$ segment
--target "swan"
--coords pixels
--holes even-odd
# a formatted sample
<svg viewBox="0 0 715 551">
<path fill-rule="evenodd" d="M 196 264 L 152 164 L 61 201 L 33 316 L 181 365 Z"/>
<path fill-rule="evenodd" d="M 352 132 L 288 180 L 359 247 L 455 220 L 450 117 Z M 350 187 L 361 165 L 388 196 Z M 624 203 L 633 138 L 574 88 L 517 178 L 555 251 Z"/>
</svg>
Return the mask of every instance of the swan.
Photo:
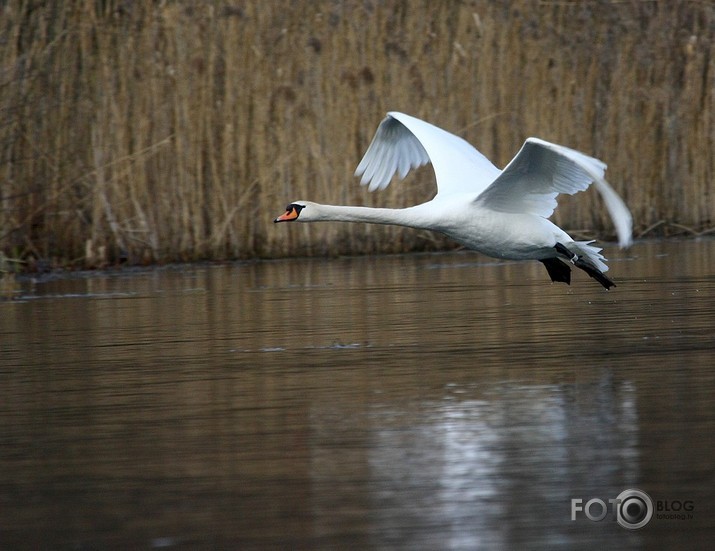
<svg viewBox="0 0 715 551">
<path fill-rule="evenodd" d="M 389 112 L 378 127 L 375 135 L 354 174 L 371 191 L 387 188 L 396 172 L 402 180 L 410 170 L 431 162 L 436 176 L 437 192 L 433 199 L 424 203 L 402 209 L 328 205 L 300 200 L 291 202 L 274 222 L 296 222 L 332 221 L 391 224 L 435 231 L 446 235 L 466 247 L 495 258 L 517 260 L 538 260 L 544 265 L 552 282 L 571 283 L 571 265 L 583 270 L 608 290 L 616 284 L 604 274 L 608 269 L 606 259 L 592 241 L 576 241 L 549 219 L 557 205 L 556 196 L 561 193 L 572 194 L 585 190 L 593 183 L 601 195 L 614 224 L 621 249 L 632 243 L 632 216 L 624 202 L 604 178 L 606 164 L 581 152 L 530 136 L 512 160 L 501 171 L 465 140 L 418 118 L 399 112 Z"/>
</svg>

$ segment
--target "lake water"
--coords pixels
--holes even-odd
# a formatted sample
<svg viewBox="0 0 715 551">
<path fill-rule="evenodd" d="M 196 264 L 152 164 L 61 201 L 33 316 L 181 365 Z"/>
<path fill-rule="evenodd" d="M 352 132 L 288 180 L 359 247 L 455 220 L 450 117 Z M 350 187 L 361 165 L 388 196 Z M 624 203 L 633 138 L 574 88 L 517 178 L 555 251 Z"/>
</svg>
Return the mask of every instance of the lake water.
<svg viewBox="0 0 715 551">
<path fill-rule="evenodd" d="M 712 549 L 715 533 L 715 240 L 642 242 L 627 251 L 606 247 L 616 288 L 608 292 L 582 272 L 574 273 L 572 285 L 552 284 L 540 263 L 495 262 L 471 252 L 169 267 L 22 280 L 17 299 L 0 303 L 0 549 L 486 549 L 671 548 Z M 614 520 L 612 500 L 630 488 L 647 492 L 652 502 L 653 518 L 641 529 L 627 530 Z M 578 510 L 595 497 L 608 506 L 607 516 L 597 523 Z M 599 518 L 599 501 L 588 506 L 589 516 Z"/>
</svg>

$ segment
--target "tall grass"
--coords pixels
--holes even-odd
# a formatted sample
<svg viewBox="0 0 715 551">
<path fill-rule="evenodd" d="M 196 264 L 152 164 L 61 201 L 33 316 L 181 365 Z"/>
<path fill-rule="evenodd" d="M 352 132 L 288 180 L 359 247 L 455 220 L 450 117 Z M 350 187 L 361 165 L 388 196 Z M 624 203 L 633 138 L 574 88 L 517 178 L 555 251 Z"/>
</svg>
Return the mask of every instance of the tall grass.
<svg viewBox="0 0 715 551">
<path fill-rule="evenodd" d="M 506 164 L 527 136 L 535 135 L 586 151 L 609 163 L 608 177 L 633 210 L 637 232 L 686 228 L 698 232 L 712 227 L 715 216 L 714 159 L 715 8 L 710 2 L 662 1 L 562 1 L 485 2 L 369 0 L 266 2 L 124 2 L 119 0 L 7 1 L 0 8 L 0 244 L 5 256 L 48 265 L 98 265 L 123 259 L 138 262 L 407 250 L 448 246 L 442 238 L 400 228 L 354 225 L 272 225 L 271 220 L 290 199 L 309 199 L 329 203 L 405 206 L 431 197 L 433 175 L 428 167 L 380 194 L 368 194 L 351 175 L 384 112 L 392 108 L 417 115 L 465 137 L 499 165 Z M 613 227 L 594 192 L 563 201 L 555 221 L 579 233 L 610 237 Z"/>
</svg>

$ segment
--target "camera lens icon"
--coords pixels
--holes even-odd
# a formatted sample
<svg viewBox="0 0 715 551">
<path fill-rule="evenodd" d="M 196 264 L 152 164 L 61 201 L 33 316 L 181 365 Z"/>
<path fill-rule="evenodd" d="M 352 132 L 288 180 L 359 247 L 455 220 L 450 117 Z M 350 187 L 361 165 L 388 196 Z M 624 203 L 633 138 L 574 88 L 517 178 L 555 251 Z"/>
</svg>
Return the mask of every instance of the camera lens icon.
<svg viewBox="0 0 715 551">
<path fill-rule="evenodd" d="M 617 505 L 616 514 L 618 524 L 625 528 L 633 530 L 642 528 L 651 520 L 654 508 L 652 500 L 648 494 L 638 489 L 626 489 L 617 496 Z"/>
</svg>

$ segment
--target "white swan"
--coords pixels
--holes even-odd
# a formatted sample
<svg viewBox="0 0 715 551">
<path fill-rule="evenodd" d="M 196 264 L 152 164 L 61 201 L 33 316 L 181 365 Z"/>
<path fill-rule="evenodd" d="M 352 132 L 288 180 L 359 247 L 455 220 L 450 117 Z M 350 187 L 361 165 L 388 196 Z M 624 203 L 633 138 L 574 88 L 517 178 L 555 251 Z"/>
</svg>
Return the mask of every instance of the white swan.
<svg viewBox="0 0 715 551">
<path fill-rule="evenodd" d="M 592 182 L 602 196 L 615 226 L 620 246 L 625 247 L 631 244 L 632 216 L 623 201 L 604 179 L 605 163 L 580 152 L 536 138 L 528 138 L 517 154 L 503 170 L 499 170 L 483 155 L 463 139 L 421 120 L 402 113 L 390 112 L 382 122 L 355 173 L 371 191 L 387 187 L 396 172 L 403 179 L 410 170 L 431 162 L 435 172 L 438 191 L 433 200 L 409 208 L 399 209 L 325 205 L 307 201 L 293 201 L 274 222 L 297 221 L 338 221 L 392 224 L 440 232 L 469 248 L 493 257 L 518 260 L 535 259 L 544 264 L 552 280 L 570 284 L 570 268 L 564 260 L 582 269 L 607 289 L 616 284 L 603 274 L 608 268 L 599 248 L 591 245 L 592 241 L 575 241 L 563 230 L 548 220 L 557 205 L 556 196 L 561 193 L 573 194 L 587 189 Z"/>
</svg>

